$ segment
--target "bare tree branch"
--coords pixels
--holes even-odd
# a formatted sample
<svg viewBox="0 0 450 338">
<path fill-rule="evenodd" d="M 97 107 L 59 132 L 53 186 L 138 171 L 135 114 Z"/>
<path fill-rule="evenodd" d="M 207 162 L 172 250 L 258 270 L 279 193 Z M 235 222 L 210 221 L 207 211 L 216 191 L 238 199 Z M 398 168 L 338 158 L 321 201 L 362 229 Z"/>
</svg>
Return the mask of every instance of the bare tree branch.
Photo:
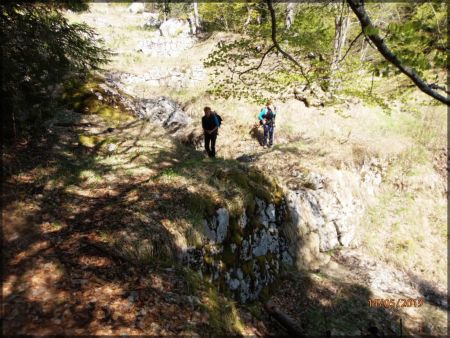
<svg viewBox="0 0 450 338">
<path fill-rule="evenodd" d="M 338 62 L 339 63 L 343 61 L 353 46 L 354 44 L 363 33 L 364 32 L 360 32 L 350 44 L 347 50 L 344 55 Z"/>
<path fill-rule="evenodd" d="M 450 90 L 449 92 L 446 88 L 435 83 L 433 83 L 429 85 L 430 88 L 444 91 L 445 92 L 448 94 L 450 94 Z"/>
<path fill-rule="evenodd" d="M 402 64 L 399 58 L 389 49 L 380 36 L 376 33 L 373 25 L 364 7 L 363 1 L 359 0 L 346 0 L 360 22 L 362 30 L 365 34 L 373 43 L 384 58 L 398 68 L 403 73 L 411 79 L 419 89 L 428 95 L 449 106 L 450 102 L 449 98 L 438 93 L 422 79 L 419 76 L 413 69 Z"/>
<path fill-rule="evenodd" d="M 266 0 L 270 14 L 271 18 L 271 38 L 274 45 L 277 50 L 285 57 L 293 63 L 299 68 L 302 75 L 305 79 L 306 80 L 309 87 L 311 87 L 311 83 L 309 79 L 304 70 L 303 66 L 298 63 L 293 57 L 282 49 L 277 40 L 276 34 L 276 20 L 275 11 L 273 7 L 272 0 Z"/>
<path fill-rule="evenodd" d="M 270 52 L 271 51 L 275 48 L 275 45 L 272 45 L 263 55 L 260 60 L 259 64 L 258 65 L 247 69 L 239 73 L 239 78 L 241 78 L 241 76 L 249 72 L 254 70 L 258 70 L 262 65 L 265 58 Z"/>
</svg>

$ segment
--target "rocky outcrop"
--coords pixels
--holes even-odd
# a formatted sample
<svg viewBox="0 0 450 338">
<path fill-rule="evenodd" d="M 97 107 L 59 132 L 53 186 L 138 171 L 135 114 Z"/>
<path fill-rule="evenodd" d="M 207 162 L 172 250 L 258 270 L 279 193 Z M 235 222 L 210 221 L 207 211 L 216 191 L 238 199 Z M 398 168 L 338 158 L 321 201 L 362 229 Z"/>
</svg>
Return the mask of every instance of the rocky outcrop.
<svg viewBox="0 0 450 338">
<path fill-rule="evenodd" d="M 233 296 L 243 303 L 257 299 L 262 291 L 274 282 L 283 264 L 293 265 L 293 258 L 286 245 L 286 241 L 279 230 L 282 226 L 285 211 L 284 204 L 277 206 L 273 203 L 269 203 L 257 197 L 254 202 L 256 207 L 254 211 L 246 210 L 240 215 L 231 217 L 227 209 L 221 208 L 209 219 L 204 221 L 204 245 L 200 248 L 189 248 L 184 255 L 184 260 L 187 265 L 205 274 L 209 275 L 212 280 L 218 282 L 227 287 Z"/>
<path fill-rule="evenodd" d="M 143 13 L 145 10 L 145 3 L 141 2 L 133 2 L 127 9 L 127 11 L 133 14 Z"/>
<path fill-rule="evenodd" d="M 364 197 L 372 197 L 382 179 L 381 173 L 383 169 L 375 160 L 364 164 L 360 172 L 353 172 L 342 170 L 337 170 L 330 172 L 323 176 L 316 173 L 312 173 L 300 178 L 301 183 L 295 185 L 291 180 L 287 185 L 286 200 L 290 217 L 290 222 L 285 228 L 289 238 L 291 250 L 296 253 L 295 258 L 298 267 L 315 269 L 329 261 L 329 256 L 322 253 L 340 247 L 349 247 L 354 241 L 357 229 L 365 208 Z"/>
<path fill-rule="evenodd" d="M 158 13 L 143 13 L 142 16 L 143 20 L 141 26 L 143 28 L 156 28 L 160 26 L 162 22 L 159 18 L 159 17 Z"/>
<path fill-rule="evenodd" d="M 142 74 L 137 75 L 131 74 L 122 74 L 120 81 L 127 85 L 140 84 L 144 84 L 149 86 L 160 87 L 183 88 L 198 85 L 206 78 L 206 73 L 202 65 L 195 65 L 190 67 L 177 67 L 162 69 L 152 69 Z"/>
<path fill-rule="evenodd" d="M 182 35 L 180 36 L 172 37 L 160 36 L 156 36 L 142 41 L 137 45 L 136 50 L 146 55 L 153 56 L 177 56 L 181 55 L 184 51 L 194 46 L 197 41 L 195 37 Z"/>
<path fill-rule="evenodd" d="M 174 133 L 187 126 L 191 123 L 191 119 L 181 108 L 176 102 L 166 97 L 159 97 L 155 99 L 143 99 L 138 103 L 137 112 L 139 117 L 153 121 L 167 129 L 172 133 Z"/>
</svg>

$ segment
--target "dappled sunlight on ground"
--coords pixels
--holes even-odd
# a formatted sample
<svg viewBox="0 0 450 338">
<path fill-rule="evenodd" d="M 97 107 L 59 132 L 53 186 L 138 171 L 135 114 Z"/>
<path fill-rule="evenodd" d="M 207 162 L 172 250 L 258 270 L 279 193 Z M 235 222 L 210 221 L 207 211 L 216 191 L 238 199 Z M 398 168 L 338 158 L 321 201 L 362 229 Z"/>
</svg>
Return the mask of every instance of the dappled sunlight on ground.
<svg viewBox="0 0 450 338">
<path fill-rule="evenodd" d="M 187 330 L 192 333 L 208 330 L 208 310 L 208 299 L 203 300 L 204 306 L 188 302 L 194 289 L 186 287 L 186 281 L 179 269 L 173 267 L 173 259 L 186 244 L 185 233 L 193 227 L 193 219 L 189 218 L 186 201 L 204 198 L 200 191 L 206 188 L 189 189 L 199 172 L 195 170 L 192 177 L 180 175 L 175 168 L 193 155 L 200 162 L 204 156 L 175 144 L 162 130 L 142 121 L 117 127 L 113 135 L 119 147 L 116 152 L 109 154 L 100 149 L 93 151 L 89 146 L 80 146 L 78 135 L 91 133 L 86 127 L 56 127 L 58 137 L 44 141 L 36 140 L 32 147 L 16 152 L 16 161 L 5 164 L 9 175 L 4 182 L 7 207 L 4 211 L 5 237 L 3 289 L 4 301 L 3 332 L 11 334 L 177 334 Z M 108 128 L 107 121 L 96 120 L 98 131 Z M 92 117 L 79 115 L 85 124 Z M 137 154 L 147 160 L 137 162 Z M 228 321 L 240 320 L 232 315 Z M 246 328 L 252 334 L 250 322 Z M 129 163 L 137 170 L 130 170 Z"/>
</svg>

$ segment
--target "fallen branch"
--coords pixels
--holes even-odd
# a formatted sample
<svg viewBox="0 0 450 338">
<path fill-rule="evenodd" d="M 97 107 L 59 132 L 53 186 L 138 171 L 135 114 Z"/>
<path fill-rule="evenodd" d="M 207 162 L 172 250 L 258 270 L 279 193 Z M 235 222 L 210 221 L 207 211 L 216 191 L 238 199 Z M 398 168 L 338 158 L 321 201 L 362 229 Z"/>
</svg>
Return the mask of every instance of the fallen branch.
<svg viewBox="0 0 450 338">
<path fill-rule="evenodd" d="M 304 337 L 305 335 L 300 327 L 297 322 L 286 314 L 282 312 L 279 308 L 269 302 L 264 305 L 265 310 L 274 318 L 286 329 L 289 334 L 295 337 Z"/>
</svg>

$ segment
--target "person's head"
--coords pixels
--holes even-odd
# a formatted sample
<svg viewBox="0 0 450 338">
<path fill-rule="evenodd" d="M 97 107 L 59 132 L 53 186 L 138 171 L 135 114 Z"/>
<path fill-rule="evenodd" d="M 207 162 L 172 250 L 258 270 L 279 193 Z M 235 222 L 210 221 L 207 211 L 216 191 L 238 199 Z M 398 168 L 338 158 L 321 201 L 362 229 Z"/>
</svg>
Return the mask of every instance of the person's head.
<svg viewBox="0 0 450 338">
<path fill-rule="evenodd" d="M 210 116 L 212 112 L 211 108 L 209 107 L 204 107 L 204 110 L 205 116 Z"/>
<path fill-rule="evenodd" d="M 271 99 L 270 99 L 266 102 L 266 106 L 268 107 L 272 105 L 273 104 L 273 100 Z"/>
</svg>

